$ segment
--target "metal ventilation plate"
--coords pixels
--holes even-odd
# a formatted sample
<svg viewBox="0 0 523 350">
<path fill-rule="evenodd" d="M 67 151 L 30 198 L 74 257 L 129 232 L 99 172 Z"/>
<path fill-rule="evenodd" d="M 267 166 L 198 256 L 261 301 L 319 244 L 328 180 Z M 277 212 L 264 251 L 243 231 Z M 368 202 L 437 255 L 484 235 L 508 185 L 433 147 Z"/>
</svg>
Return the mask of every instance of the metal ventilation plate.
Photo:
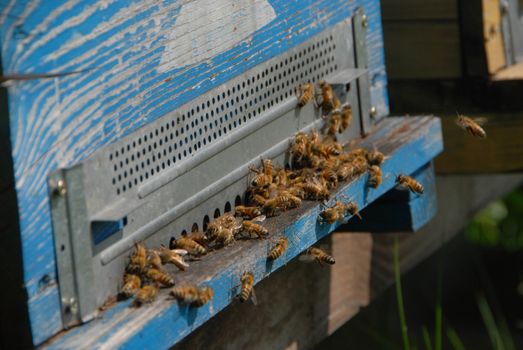
<svg viewBox="0 0 523 350">
<path fill-rule="evenodd" d="M 117 292 L 128 252 L 135 242 L 145 240 L 148 245 L 166 244 L 169 237 L 196 227 L 202 229 L 214 217 L 232 209 L 241 201 L 248 182 L 248 165 L 258 165 L 260 158 L 271 158 L 281 165 L 285 163 L 289 140 L 297 131 L 318 128 L 323 120 L 312 104 L 298 110 L 295 89 L 301 83 L 323 79 L 333 84 L 340 98 L 353 106 L 353 126 L 338 138 L 343 142 L 360 135 L 370 125 L 369 86 L 366 66 L 365 27 L 364 17 L 360 11 L 353 20 L 345 21 L 281 55 L 257 66 L 109 146 L 105 147 L 77 166 L 54 173 L 49 180 L 56 190 L 51 199 L 64 323 L 69 325 L 90 319 L 107 297 Z"/>
</svg>

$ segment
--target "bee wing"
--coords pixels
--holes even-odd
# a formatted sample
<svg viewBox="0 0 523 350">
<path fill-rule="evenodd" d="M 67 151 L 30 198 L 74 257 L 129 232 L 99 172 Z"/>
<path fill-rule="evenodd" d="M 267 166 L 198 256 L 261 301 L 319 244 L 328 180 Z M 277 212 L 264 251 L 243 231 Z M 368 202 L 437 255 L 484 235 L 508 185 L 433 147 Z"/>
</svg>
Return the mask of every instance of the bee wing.
<svg viewBox="0 0 523 350">
<path fill-rule="evenodd" d="M 302 253 L 298 258 L 299 261 L 306 263 L 310 263 L 315 261 L 315 258 L 312 256 L 306 253 Z"/>
<path fill-rule="evenodd" d="M 481 126 L 485 125 L 488 121 L 489 120 L 485 117 L 474 117 L 476 118 L 471 118 L 474 122 Z"/>
<path fill-rule="evenodd" d="M 176 254 L 181 255 L 179 256 L 184 256 L 188 254 L 188 251 L 183 249 L 172 249 L 171 251 Z"/>
<path fill-rule="evenodd" d="M 261 222 L 265 221 L 266 217 L 265 215 L 262 215 L 258 216 L 252 219 L 253 222 L 257 222 L 261 223 Z"/>
<path fill-rule="evenodd" d="M 251 290 L 251 294 L 250 298 L 255 306 L 259 305 L 258 304 L 257 298 L 255 293 L 255 289 L 254 288 Z"/>
</svg>

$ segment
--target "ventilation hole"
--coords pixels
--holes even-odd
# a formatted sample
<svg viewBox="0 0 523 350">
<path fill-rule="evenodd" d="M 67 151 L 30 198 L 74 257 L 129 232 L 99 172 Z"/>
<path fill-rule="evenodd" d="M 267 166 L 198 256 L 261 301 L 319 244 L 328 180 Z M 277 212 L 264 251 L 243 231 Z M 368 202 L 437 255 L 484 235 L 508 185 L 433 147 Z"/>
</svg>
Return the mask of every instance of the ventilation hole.
<svg viewBox="0 0 523 350">
<path fill-rule="evenodd" d="M 181 235 L 183 236 L 187 235 L 187 231 L 184 229 L 183 231 L 182 229 Z"/>
<path fill-rule="evenodd" d="M 240 195 L 238 195 L 237 197 L 236 195 L 235 202 L 235 206 L 241 205 L 242 203 L 242 199 Z"/>
<path fill-rule="evenodd" d="M 205 215 L 202 223 L 202 227 L 203 231 L 206 231 L 209 223 L 210 221 L 209 216 L 207 215 Z"/>
<path fill-rule="evenodd" d="M 215 209 L 214 216 L 214 218 L 218 218 L 220 215 L 220 209 L 216 208 L 218 209 Z"/>
<path fill-rule="evenodd" d="M 226 202 L 224 209 L 224 212 L 230 212 L 232 208 L 231 209 L 231 205 L 230 202 Z"/>
<path fill-rule="evenodd" d="M 193 223 L 192 227 L 191 228 L 191 232 L 195 232 L 198 231 L 198 225 L 197 223 Z"/>
</svg>

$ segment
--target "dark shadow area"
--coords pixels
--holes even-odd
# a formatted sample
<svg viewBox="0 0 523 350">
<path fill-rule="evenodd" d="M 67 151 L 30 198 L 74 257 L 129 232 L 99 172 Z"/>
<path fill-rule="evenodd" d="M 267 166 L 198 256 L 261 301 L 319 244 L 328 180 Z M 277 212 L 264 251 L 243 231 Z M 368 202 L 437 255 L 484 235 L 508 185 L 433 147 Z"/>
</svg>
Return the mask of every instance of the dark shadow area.
<svg viewBox="0 0 523 350">
<path fill-rule="evenodd" d="M 402 276 L 403 295 L 409 336 L 412 346 L 418 349 L 425 349 L 423 338 L 423 327 L 427 327 L 434 349 L 435 311 L 437 297 L 439 265 L 443 267 L 442 284 L 442 301 L 443 323 L 442 333 L 443 349 L 454 349 L 449 340 L 448 333 L 454 331 L 467 349 L 493 349 L 492 344 L 478 308 L 477 295 L 482 293 L 496 318 L 505 317 L 514 343 L 518 349 L 523 345 L 523 295 L 521 294 L 523 269 L 523 251 L 508 252 L 502 249 L 481 247 L 471 244 L 460 234 L 436 253 L 406 274 Z M 391 286 L 373 300 L 369 307 L 362 309 L 357 315 L 320 344 L 316 349 L 402 349 L 401 325 L 398 313 L 394 286 Z"/>
<path fill-rule="evenodd" d="M 0 349 L 26 349 L 32 347 L 27 305 L 27 295 L 24 287 L 22 257 L 22 247 L 20 235 L 16 194 L 14 183 L 13 164 L 11 156 L 11 147 L 7 90 L 0 86 L 0 201 L 1 205 L 0 212 L 0 265 L 2 269 L 2 288 L 0 288 Z M 0 65 L 0 76 L 4 70 Z"/>
</svg>

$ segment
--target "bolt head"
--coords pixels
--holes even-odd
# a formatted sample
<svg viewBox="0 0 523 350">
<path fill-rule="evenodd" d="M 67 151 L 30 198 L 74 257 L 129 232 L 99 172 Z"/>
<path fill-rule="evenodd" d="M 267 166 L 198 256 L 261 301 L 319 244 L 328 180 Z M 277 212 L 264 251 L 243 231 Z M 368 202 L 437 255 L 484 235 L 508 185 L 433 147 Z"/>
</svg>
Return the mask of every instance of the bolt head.
<svg viewBox="0 0 523 350">
<path fill-rule="evenodd" d="M 52 179 L 49 183 L 51 189 L 51 193 L 54 195 L 64 196 L 65 195 L 67 191 L 65 183 L 66 182 L 62 179 L 57 179 L 59 180 Z"/>
<path fill-rule="evenodd" d="M 366 28 L 368 25 L 368 19 L 367 15 L 363 14 L 365 15 L 362 15 L 362 22 L 361 22 L 363 27 Z"/>
<path fill-rule="evenodd" d="M 378 112 L 376 107 L 374 106 L 372 106 L 370 110 L 370 113 L 372 117 L 376 117 Z"/>
</svg>

